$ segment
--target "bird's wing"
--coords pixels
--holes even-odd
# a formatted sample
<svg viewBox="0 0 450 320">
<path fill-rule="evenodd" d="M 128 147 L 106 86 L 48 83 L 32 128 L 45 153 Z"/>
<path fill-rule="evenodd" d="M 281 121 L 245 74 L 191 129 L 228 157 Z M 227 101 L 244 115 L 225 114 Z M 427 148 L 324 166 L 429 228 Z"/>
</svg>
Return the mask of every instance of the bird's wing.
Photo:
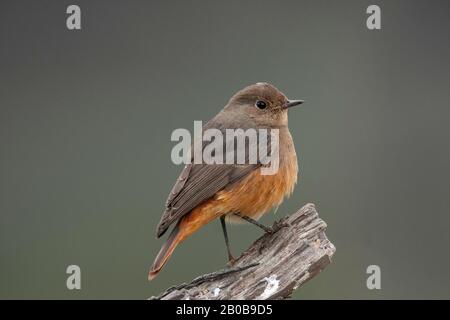
<svg viewBox="0 0 450 320">
<path fill-rule="evenodd" d="M 240 180 L 258 167 L 258 165 L 236 165 L 216 164 L 212 165 L 204 164 L 188 164 L 182 171 L 173 188 L 166 202 L 166 208 L 157 227 L 157 236 L 161 237 L 171 224 L 179 219 L 189 212 L 198 205 L 210 198 L 219 191 L 233 183 Z"/>
<path fill-rule="evenodd" d="M 166 208 L 157 227 L 157 237 L 162 236 L 173 222 L 178 220 L 197 206 L 210 198 L 219 191 L 232 184 L 240 180 L 261 166 L 261 163 L 251 164 L 194 164 L 192 163 L 185 166 L 175 184 L 166 202 Z M 206 129 L 213 124 L 208 124 L 202 129 Z M 246 152 L 246 163 L 248 163 L 248 152 Z M 270 144 L 269 142 L 268 152 L 270 153 Z M 270 136 L 267 140 L 270 142 Z"/>
</svg>

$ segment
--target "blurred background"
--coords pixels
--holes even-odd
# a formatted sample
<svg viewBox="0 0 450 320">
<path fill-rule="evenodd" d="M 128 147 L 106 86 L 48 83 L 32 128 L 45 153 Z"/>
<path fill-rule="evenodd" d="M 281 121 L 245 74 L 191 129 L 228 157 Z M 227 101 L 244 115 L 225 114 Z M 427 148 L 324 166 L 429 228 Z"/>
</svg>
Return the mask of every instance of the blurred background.
<svg viewBox="0 0 450 320">
<path fill-rule="evenodd" d="M 170 161 L 171 133 L 176 128 L 192 129 L 194 120 L 207 120 L 214 116 L 237 90 L 254 82 L 269 81 L 290 96 L 308 101 L 302 108 L 290 112 L 290 126 L 299 156 L 300 178 L 294 193 L 275 213 L 266 215 L 261 221 L 267 225 L 311 201 L 328 224 L 327 235 L 337 248 L 333 263 L 320 275 L 295 292 L 294 299 L 329 298 L 450 298 L 449 214 L 450 112 L 450 5 L 448 1 L 193 1 L 0 1 L 0 298 L 145 299 L 172 285 L 224 267 L 227 259 L 219 222 L 212 223 L 180 245 L 162 273 L 149 284 L 146 273 L 163 241 L 153 236 L 167 196 L 181 169 Z M 262 232 L 250 224 L 230 227 L 231 244 L 236 255 L 248 247 Z M 72 3 L 81 6 L 82 31 L 69 31 L 66 27 L 66 7 Z M 83 289 L 70 291 L 66 287 L 66 267 L 72 264 L 81 266 Z M 382 29 L 374 32 L 366 28 L 366 8 L 371 4 L 380 5 Z M 381 290 L 366 289 L 366 267 L 373 264 L 381 267 Z"/>
</svg>

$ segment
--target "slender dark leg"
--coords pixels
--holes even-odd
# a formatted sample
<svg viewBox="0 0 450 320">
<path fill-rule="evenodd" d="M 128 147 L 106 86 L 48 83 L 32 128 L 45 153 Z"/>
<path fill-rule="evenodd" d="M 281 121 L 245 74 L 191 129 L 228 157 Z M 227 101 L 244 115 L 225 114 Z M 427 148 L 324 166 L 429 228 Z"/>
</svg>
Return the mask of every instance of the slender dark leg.
<svg viewBox="0 0 450 320">
<path fill-rule="evenodd" d="M 227 249 L 228 257 L 230 264 L 233 264 L 235 260 L 231 252 L 230 243 L 229 245 L 229 240 L 227 232 L 226 224 L 225 220 L 225 216 L 221 216 L 220 219 L 221 224 L 223 233 L 224 235 L 225 242 Z"/>
<path fill-rule="evenodd" d="M 264 230 L 265 232 L 270 234 L 274 232 L 273 231 L 272 228 L 266 226 L 251 218 L 247 216 L 239 214 L 240 213 L 232 213 L 235 215 L 247 221 L 248 222 L 253 224 Z"/>
</svg>

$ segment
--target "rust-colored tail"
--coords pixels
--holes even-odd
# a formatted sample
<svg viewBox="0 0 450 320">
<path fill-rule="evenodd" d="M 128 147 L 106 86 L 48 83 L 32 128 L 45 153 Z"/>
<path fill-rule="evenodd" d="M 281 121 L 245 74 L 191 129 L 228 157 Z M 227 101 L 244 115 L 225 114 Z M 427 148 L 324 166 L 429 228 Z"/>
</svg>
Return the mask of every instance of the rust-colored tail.
<svg viewBox="0 0 450 320">
<path fill-rule="evenodd" d="M 221 202 L 218 203 L 219 207 L 216 207 L 216 200 L 209 200 L 200 205 L 180 219 L 163 245 L 154 261 L 153 265 L 148 276 L 149 281 L 155 278 L 161 270 L 172 254 L 176 246 L 199 229 L 214 219 L 219 217 L 222 211 Z"/>
<path fill-rule="evenodd" d="M 150 281 L 154 279 L 161 270 L 172 254 L 177 245 L 181 240 L 179 223 L 174 228 L 164 244 L 163 245 L 154 261 L 154 262 L 148 275 L 148 280 Z"/>
</svg>

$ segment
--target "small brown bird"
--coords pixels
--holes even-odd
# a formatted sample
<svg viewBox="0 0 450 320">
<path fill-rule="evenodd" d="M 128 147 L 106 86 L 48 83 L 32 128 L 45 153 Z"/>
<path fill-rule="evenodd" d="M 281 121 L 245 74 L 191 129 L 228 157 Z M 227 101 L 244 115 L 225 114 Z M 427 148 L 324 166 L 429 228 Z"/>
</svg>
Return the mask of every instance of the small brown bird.
<svg viewBox="0 0 450 320">
<path fill-rule="evenodd" d="M 161 237 L 167 230 L 171 224 L 176 223 L 174 228 L 159 252 L 148 275 L 148 279 L 152 280 L 161 270 L 172 254 L 177 245 L 189 236 L 213 220 L 219 218 L 221 223 L 230 262 L 233 263 L 234 259 L 231 253 L 226 226 L 226 221 L 248 221 L 262 228 L 268 233 L 272 230 L 256 222 L 259 218 L 273 207 L 280 205 L 285 196 L 289 196 L 292 192 L 297 181 L 298 164 L 294 145 L 288 127 L 288 109 L 304 102 L 301 100 L 288 100 L 285 95 L 272 85 L 267 83 L 257 83 L 241 90 L 232 97 L 222 111 L 213 118 L 204 126 L 203 130 L 214 128 L 223 132 L 227 129 L 279 129 L 279 164 L 278 171 L 271 175 L 263 175 L 259 169 L 266 164 L 259 163 L 229 164 L 197 164 L 191 163 L 186 165 L 175 184 L 166 202 L 166 208 L 157 227 L 157 238 Z"/>
</svg>

